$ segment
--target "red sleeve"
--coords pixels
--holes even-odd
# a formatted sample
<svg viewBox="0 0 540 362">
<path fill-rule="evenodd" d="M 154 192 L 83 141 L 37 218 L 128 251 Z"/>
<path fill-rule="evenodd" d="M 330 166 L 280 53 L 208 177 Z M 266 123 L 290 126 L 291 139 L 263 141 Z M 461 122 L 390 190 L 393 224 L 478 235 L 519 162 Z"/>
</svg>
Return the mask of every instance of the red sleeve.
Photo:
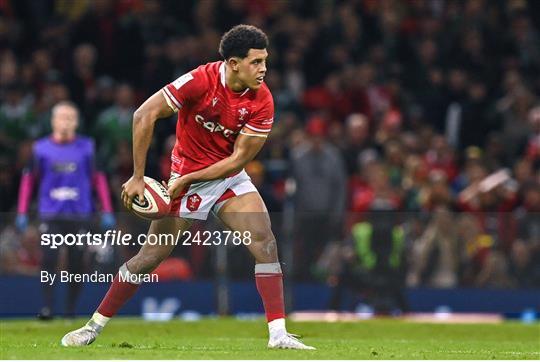
<svg viewBox="0 0 540 362">
<path fill-rule="evenodd" d="M 19 189 L 18 202 L 17 212 L 20 214 L 26 214 L 28 210 L 33 188 L 35 181 L 34 176 L 31 171 L 25 170 L 22 175 Z"/>
<path fill-rule="evenodd" d="M 263 106 L 255 113 L 245 125 L 249 129 L 258 132 L 268 133 L 271 131 L 274 119 L 274 105 L 272 97 L 269 92 L 268 95 L 263 101 Z"/>
<path fill-rule="evenodd" d="M 207 88 L 207 78 L 204 72 L 198 68 L 181 76 L 171 83 L 170 83 L 163 88 L 163 93 L 168 100 L 169 104 L 178 110 L 187 104 L 197 100 L 204 94 Z"/>
<path fill-rule="evenodd" d="M 93 184 L 96 191 L 102 207 L 102 212 L 109 213 L 113 212 L 113 209 L 110 194 L 109 188 L 106 177 L 104 173 L 97 170 L 93 175 Z"/>
<path fill-rule="evenodd" d="M 32 196 L 33 189 L 36 183 L 39 179 L 40 157 L 40 153 L 38 143 L 34 143 L 32 150 L 32 158 L 28 164 L 23 171 L 21 177 L 19 188 L 17 211 L 20 214 L 25 214 L 28 212 L 29 206 Z"/>
</svg>

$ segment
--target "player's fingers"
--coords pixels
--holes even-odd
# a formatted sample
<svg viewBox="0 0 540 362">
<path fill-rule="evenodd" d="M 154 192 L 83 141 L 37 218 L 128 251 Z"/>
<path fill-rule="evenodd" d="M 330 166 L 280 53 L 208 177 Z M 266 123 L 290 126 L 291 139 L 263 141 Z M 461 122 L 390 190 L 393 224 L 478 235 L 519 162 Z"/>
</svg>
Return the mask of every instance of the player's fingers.
<svg viewBox="0 0 540 362">
<path fill-rule="evenodd" d="M 138 201 L 142 203 L 145 197 L 144 198 L 144 193 L 142 193 L 138 195 Z"/>
<path fill-rule="evenodd" d="M 171 199 L 174 199 L 176 196 L 176 190 L 174 186 L 172 184 L 171 187 L 168 188 L 168 191 Z"/>
<path fill-rule="evenodd" d="M 125 207 L 129 210 L 131 210 L 131 206 L 132 200 L 133 197 L 126 191 L 124 191 L 124 203 Z"/>
<path fill-rule="evenodd" d="M 122 200 L 125 207 L 129 209 L 128 202 L 129 204 L 129 197 L 125 191 L 123 194 Z"/>
<path fill-rule="evenodd" d="M 171 190 L 171 186 L 173 185 L 169 185 L 169 183 L 165 181 L 162 181 L 162 184 L 168 192 L 170 197 L 172 198 Z"/>
</svg>

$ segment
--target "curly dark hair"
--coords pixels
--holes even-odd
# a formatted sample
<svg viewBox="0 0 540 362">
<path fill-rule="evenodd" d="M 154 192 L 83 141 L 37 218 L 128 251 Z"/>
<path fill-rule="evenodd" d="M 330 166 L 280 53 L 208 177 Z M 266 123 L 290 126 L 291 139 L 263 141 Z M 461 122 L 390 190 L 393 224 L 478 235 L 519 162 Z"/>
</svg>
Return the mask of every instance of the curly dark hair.
<svg viewBox="0 0 540 362">
<path fill-rule="evenodd" d="M 236 57 L 245 58 L 247 55 L 250 49 L 265 49 L 268 45 L 268 39 L 265 33 L 260 29 L 251 25 L 241 24 L 233 27 L 223 35 L 220 42 L 219 51 L 222 57 L 226 60 L 232 57 Z"/>
</svg>

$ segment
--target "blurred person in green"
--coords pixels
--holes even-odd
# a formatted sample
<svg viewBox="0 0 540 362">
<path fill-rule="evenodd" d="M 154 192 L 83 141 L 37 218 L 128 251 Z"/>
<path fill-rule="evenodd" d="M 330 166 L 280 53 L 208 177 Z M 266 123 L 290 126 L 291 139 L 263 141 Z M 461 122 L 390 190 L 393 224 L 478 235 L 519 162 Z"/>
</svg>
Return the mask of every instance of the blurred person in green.
<svg viewBox="0 0 540 362">
<path fill-rule="evenodd" d="M 37 136 L 33 133 L 34 115 L 32 111 L 32 106 L 33 102 L 31 97 L 25 97 L 22 86 L 15 83 L 6 87 L 5 98 L 0 105 L 0 153 L 6 154 L 12 156 L 16 154 L 19 143 L 25 140 Z"/>
<path fill-rule="evenodd" d="M 108 172 L 112 171 L 118 144 L 122 141 L 131 142 L 132 115 L 135 110 L 135 96 L 133 88 L 129 84 L 123 83 L 116 87 L 116 98 L 114 104 L 102 112 L 98 117 L 93 133 L 98 143 L 98 158 Z"/>
</svg>

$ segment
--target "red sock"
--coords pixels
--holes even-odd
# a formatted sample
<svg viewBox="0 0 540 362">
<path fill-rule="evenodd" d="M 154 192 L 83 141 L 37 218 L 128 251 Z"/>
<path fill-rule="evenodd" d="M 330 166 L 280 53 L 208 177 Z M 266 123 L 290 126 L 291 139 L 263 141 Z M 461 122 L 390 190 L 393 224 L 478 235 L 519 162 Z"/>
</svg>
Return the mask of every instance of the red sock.
<svg viewBox="0 0 540 362">
<path fill-rule="evenodd" d="M 113 317 L 118 311 L 135 293 L 137 291 L 140 284 L 136 284 L 120 280 L 119 275 L 122 273 L 129 272 L 124 264 L 120 269 L 118 274 L 115 277 L 107 293 L 103 299 L 97 310 L 97 312 L 106 317 Z M 125 280 L 125 274 L 123 274 Z"/>
<path fill-rule="evenodd" d="M 266 264 L 256 264 L 255 269 L 255 276 L 257 289 L 263 302 L 267 321 L 270 322 L 276 319 L 285 318 L 283 286 L 283 277 L 279 263 L 268 263 Z"/>
</svg>

